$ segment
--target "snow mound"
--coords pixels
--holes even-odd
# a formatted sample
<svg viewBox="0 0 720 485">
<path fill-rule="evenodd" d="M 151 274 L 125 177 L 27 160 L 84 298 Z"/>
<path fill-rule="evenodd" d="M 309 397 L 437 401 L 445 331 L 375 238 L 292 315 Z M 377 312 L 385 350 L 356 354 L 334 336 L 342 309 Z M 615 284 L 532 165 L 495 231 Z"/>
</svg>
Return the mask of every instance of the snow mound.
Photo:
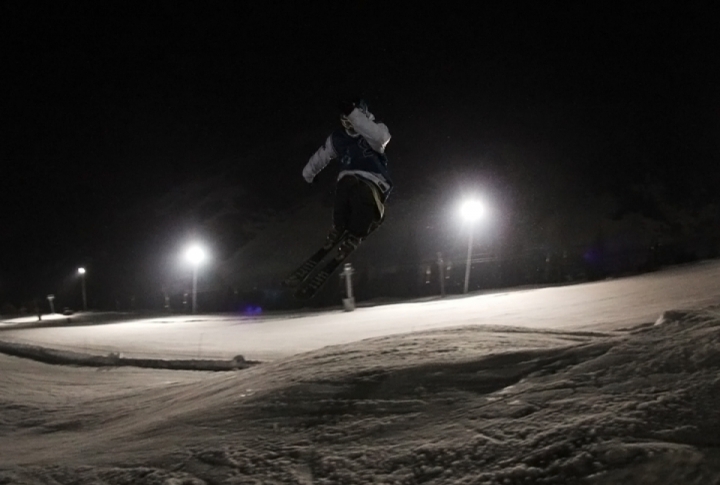
<svg viewBox="0 0 720 485">
<path fill-rule="evenodd" d="M 180 370 L 215 371 L 225 371 L 243 369 L 260 362 L 245 360 L 241 354 L 229 360 L 209 359 L 160 359 L 123 357 L 120 352 L 112 352 L 105 355 L 95 355 L 66 350 L 52 349 L 40 346 L 11 342 L 0 341 L 0 352 L 8 355 L 30 359 L 48 364 L 99 367 L 107 367 L 130 366 L 144 368 Z"/>
<path fill-rule="evenodd" d="M 22 399 L 13 400 L 12 421 L 2 425 L 13 446 L 0 444 L 0 483 L 209 484 L 213 483 L 325 485 L 338 484 L 503 484 L 720 484 L 720 317 L 717 307 L 700 311 L 666 312 L 655 324 L 607 334 L 476 326 L 387 337 L 332 347 L 232 373 L 211 374 L 176 388 L 149 388 L 136 399 L 143 399 L 140 411 L 133 412 L 126 402 L 104 396 L 82 400 L 84 429 L 44 429 L 44 436 L 35 436 L 23 423 Z M 55 440 L 54 454 L 45 447 L 42 456 L 20 455 L 15 450 L 41 449 L 49 439 Z M 54 419 L 69 419 L 68 411 L 53 409 Z M 63 467 L 48 466 L 48 452 Z M 114 407 L 121 416 L 107 416 Z M 88 439 L 84 449 L 76 443 Z"/>
</svg>

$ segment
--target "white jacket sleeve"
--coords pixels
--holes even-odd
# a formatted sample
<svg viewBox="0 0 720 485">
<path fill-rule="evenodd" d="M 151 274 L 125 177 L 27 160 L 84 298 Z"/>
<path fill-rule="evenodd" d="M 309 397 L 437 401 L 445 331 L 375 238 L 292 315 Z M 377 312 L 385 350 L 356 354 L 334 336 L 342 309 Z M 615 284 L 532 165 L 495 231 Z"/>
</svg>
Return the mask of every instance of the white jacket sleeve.
<svg viewBox="0 0 720 485">
<path fill-rule="evenodd" d="M 306 182 L 311 183 L 316 175 L 323 169 L 324 169 L 331 160 L 338 157 L 332 142 L 332 135 L 330 135 L 323 146 L 318 149 L 311 157 L 305 166 L 302 173 Z"/>
<path fill-rule="evenodd" d="M 361 111 L 356 108 L 352 111 L 348 117 L 356 132 L 362 136 L 368 143 L 372 149 L 379 153 L 384 153 L 385 148 L 391 137 L 387 126 L 382 123 L 376 123 L 370 119 Z"/>
</svg>

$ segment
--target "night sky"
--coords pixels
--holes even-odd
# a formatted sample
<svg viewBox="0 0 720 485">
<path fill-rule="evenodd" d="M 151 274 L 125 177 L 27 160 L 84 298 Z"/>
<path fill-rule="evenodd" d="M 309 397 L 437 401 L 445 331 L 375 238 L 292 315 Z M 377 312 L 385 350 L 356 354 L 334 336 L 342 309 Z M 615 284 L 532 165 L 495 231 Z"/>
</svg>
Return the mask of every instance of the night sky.
<svg viewBox="0 0 720 485">
<path fill-rule="evenodd" d="M 611 193 L 634 211 L 633 187 L 661 185 L 669 203 L 717 204 L 720 152 L 720 104 L 717 18 L 709 2 L 525 2 L 474 2 L 478 5 L 458 7 L 451 2 L 333 1 L 309 2 L 1 2 L 0 7 L 0 52 L 3 66 L 1 159 L 2 251 L 0 258 L 0 303 L 44 296 L 70 277 L 79 265 L 126 262 L 152 259 L 180 235 L 165 236 L 157 232 L 173 225 L 157 216 L 144 217 L 155 199 L 187 184 L 230 171 L 239 189 L 246 195 L 248 214 L 272 207 L 282 212 L 309 194 L 299 173 L 310 155 L 337 126 L 339 101 L 361 95 L 394 135 L 388 149 L 398 200 L 410 200 L 427 188 L 470 172 L 496 183 L 495 194 L 534 193 L 532 203 L 549 211 L 592 194 Z M 105 280 L 128 285 L 132 279 L 106 270 Z"/>
</svg>

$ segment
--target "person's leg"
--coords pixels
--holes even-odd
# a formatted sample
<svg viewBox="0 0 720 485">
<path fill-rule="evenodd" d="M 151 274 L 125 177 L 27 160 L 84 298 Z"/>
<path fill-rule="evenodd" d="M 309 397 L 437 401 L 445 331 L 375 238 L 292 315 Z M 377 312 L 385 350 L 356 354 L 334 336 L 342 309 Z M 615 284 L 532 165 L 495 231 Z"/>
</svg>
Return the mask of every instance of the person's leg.
<svg viewBox="0 0 720 485">
<path fill-rule="evenodd" d="M 351 217 L 351 199 L 353 195 L 354 189 L 358 182 L 356 178 L 352 176 L 346 176 L 337 181 L 333 213 L 333 226 L 340 232 L 347 230 Z"/>
<path fill-rule="evenodd" d="M 332 218 L 332 226 L 326 238 L 324 248 L 329 249 L 333 247 L 342 237 L 347 228 L 350 217 L 350 206 L 349 202 L 350 192 L 350 188 L 353 184 L 352 177 L 344 177 L 338 181 L 336 186 Z"/>
<path fill-rule="evenodd" d="M 343 177 L 336 187 L 336 193 L 335 202 L 333 210 L 333 225 L 326 237 L 323 246 L 307 259 L 283 281 L 283 285 L 287 287 L 295 287 L 301 284 L 340 241 L 347 236 L 347 222 L 350 217 L 350 206 L 348 202 L 348 198 L 350 193 L 348 189 L 350 185 Z"/>
<path fill-rule="evenodd" d="M 366 237 L 378 227 L 382 220 L 381 209 L 378 205 L 378 201 L 375 196 L 369 182 L 359 181 L 353 188 L 349 198 L 350 212 L 350 217 L 347 226 L 348 231 L 355 236 L 361 239 Z"/>
<path fill-rule="evenodd" d="M 347 207 L 349 207 L 348 217 L 346 220 L 346 228 L 348 233 L 343 242 L 338 249 L 338 258 L 342 260 L 355 250 L 365 238 L 379 226 L 382 221 L 382 216 L 377 200 L 373 191 L 368 183 L 353 177 L 356 183 L 346 185 L 347 193 Z"/>
</svg>

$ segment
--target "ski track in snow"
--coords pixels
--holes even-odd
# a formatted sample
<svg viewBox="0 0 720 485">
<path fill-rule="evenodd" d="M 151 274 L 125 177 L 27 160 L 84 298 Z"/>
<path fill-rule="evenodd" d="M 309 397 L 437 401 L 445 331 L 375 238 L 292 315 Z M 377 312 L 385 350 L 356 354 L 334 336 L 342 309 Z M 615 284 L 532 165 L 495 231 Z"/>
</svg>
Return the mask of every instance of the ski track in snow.
<svg viewBox="0 0 720 485">
<path fill-rule="evenodd" d="M 0 484 L 255 484 L 490 484 L 579 483 L 593 485 L 624 483 L 720 484 L 720 293 L 717 286 L 719 264 L 708 263 L 656 274 L 594 284 L 509 293 L 520 301 L 522 294 L 535 305 L 544 298 L 550 310 L 543 320 L 560 315 L 560 325 L 507 326 L 511 321 L 409 332 L 345 343 L 346 335 L 337 336 L 338 344 L 282 358 L 243 370 L 218 373 L 140 369 L 131 367 L 95 368 L 50 365 L 0 354 Z M 612 295 L 617 307 L 609 316 L 624 314 L 615 324 L 592 305 L 581 319 L 572 305 L 565 320 L 547 290 L 572 291 L 584 287 L 594 295 Z M 81 329 L 92 335 L 97 328 L 135 328 L 131 323 L 81 327 L 21 329 L 0 331 L 0 339 L 43 344 L 68 331 L 60 345 L 77 350 L 88 344 L 77 341 Z M 494 297 L 487 295 L 465 299 L 401 305 L 432 316 L 437 304 L 458 305 L 457 316 Z M 691 309 L 647 316 L 645 309 L 632 309 L 649 302 Z M 184 351 L 178 338 L 170 352 L 191 357 L 197 342 L 187 341 Z M 192 322 L 202 328 L 233 328 L 227 319 Z M 296 318 L 309 333 L 319 315 Z M 617 284 L 635 304 L 618 299 Z M 426 315 L 420 329 L 432 319 Z"/>
</svg>

